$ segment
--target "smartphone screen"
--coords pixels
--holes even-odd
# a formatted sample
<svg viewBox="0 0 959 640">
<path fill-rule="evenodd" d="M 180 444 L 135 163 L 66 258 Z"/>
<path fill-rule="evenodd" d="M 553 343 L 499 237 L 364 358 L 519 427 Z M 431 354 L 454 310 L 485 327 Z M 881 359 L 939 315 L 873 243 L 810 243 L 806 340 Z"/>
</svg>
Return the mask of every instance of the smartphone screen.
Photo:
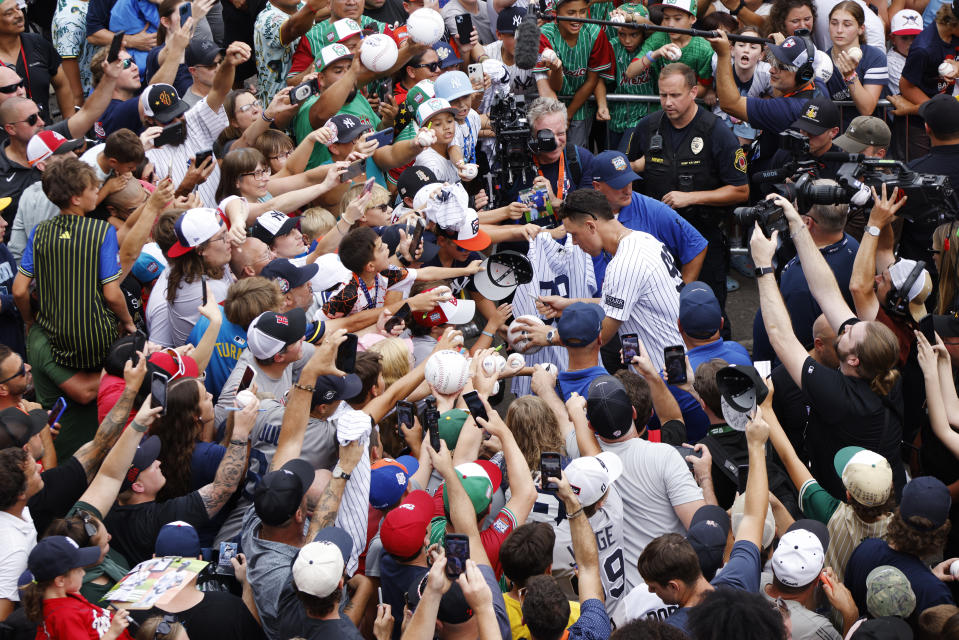
<svg viewBox="0 0 959 640">
<path fill-rule="evenodd" d="M 119 53 L 122 48 L 122 42 L 125 35 L 125 31 L 120 31 L 115 34 L 111 42 L 107 58 L 107 62 L 114 62 L 118 59 Z"/>
<path fill-rule="evenodd" d="M 237 395 L 242 391 L 248 389 L 252 382 L 255 374 L 254 368 L 247 366 L 242 377 L 236 391 Z"/>
<path fill-rule="evenodd" d="M 207 281 L 205 276 L 201 276 L 201 285 L 202 299 L 201 306 L 205 306 L 208 302 L 207 289 Z"/>
<path fill-rule="evenodd" d="M 919 329 L 930 344 L 934 346 L 936 343 L 936 339 L 933 314 L 928 314 L 919 321 Z"/>
<path fill-rule="evenodd" d="M 237 543 L 233 542 L 220 542 L 219 555 L 215 573 L 222 575 L 234 575 L 234 569 L 230 560 L 237 555 Z"/>
<path fill-rule="evenodd" d="M 555 452 L 542 452 L 540 461 L 541 481 L 541 485 L 544 490 L 550 490 L 554 491 L 558 488 L 556 484 L 547 480 L 551 477 L 559 478 L 561 473 L 561 458 L 559 453 Z"/>
<path fill-rule="evenodd" d="M 52 428 L 55 423 L 58 422 L 66 407 L 66 401 L 63 397 L 59 397 L 54 404 L 49 413 L 47 422 L 47 426 Z"/>
<path fill-rule="evenodd" d="M 748 477 L 749 469 L 748 465 L 738 465 L 737 470 L 738 486 L 737 491 L 741 494 L 745 494 Z"/>
<path fill-rule="evenodd" d="M 414 425 L 414 412 L 415 408 L 412 402 L 401 401 L 397 403 L 397 425 L 403 425 L 408 429 L 412 429 Z"/>
<path fill-rule="evenodd" d="M 687 382 L 685 355 L 685 350 L 682 345 L 665 347 L 664 350 L 665 370 L 666 370 L 668 384 L 682 384 Z"/>
<path fill-rule="evenodd" d="M 455 16 L 458 38 L 463 45 L 468 44 L 471 40 L 473 28 L 472 17 L 468 14 L 462 14 Z"/>
<path fill-rule="evenodd" d="M 416 259 L 416 253 L 420 246 L 423 233 L 425 229 L 425 224 L 421 219 L 417 218 L 412 234 L 409 250 L 411 258 Z"/>
<path fill-rule="evenodd" d="M 336 367 L 345 373 L 353 373 L 355 369 L 356 356 L 358 343 L 358 337 L 354 334 L 347 334 L 344 342 L 339 345 L 336 360 Z"/>
<path fill-rule="evenodd" d="M 190 2 L 186 2 L 179 7 L 180 24 L 182 25 L 191 17 L 192 13 L 192 6 Z"/>
<path fill-rule="evenodd" d="M 446 534 L 444 545 L 447 561 L 445 571 L 447 576 L 452 580 L 457 579 L 465 570 L 465 562 L 470 556 L 469 537 L 463 534 Z"/>
<path fill-rule="evenodd" d="M 152 407 L 162 407 L 160 415 L 164 415 L 166 410 L 167 389 L 168 377 L 162 373 L 154 372 L 151 378 L 151 385 Z"/>
<path fill-rule="evenodd" d="M 631 333 L 621 335 L 621 340 L 623 355 L 623 363 L 629 365 L 634 357 L 638 356 L 640 352 L 638 334 Z"/>
<path fill-rule="evenodd" d="M 436 451 L 440 451 L 440 438 L 438 430 L 439 414 L 434 399 L 426 398 L 426 407 L 423 414 L 424 420 L 424 426 L 427 431 L 429 436 L 430 446 Z"/>
<path fill-rule="evenodd" d="M 367 140 L 376 140 L 378 143 L 378 147 L 382 147 L 393 144 L 393 135 L 394 129 L 390 126 L 389 128 L 370 134 L 367 138 Z"/>
<path fill-rule="evenodd" d="M 474 390 L 463 395 L 463 399 L 466 404 L 468 409 L 474 420 L 478 418 L 489 419 L 484 405 L 477 392 Z"/>
</svg>

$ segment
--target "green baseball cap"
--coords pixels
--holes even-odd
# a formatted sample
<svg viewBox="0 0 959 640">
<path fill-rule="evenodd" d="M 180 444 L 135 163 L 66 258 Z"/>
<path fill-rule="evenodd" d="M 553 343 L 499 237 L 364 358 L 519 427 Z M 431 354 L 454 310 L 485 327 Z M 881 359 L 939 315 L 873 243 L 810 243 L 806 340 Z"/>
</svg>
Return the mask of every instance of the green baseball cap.
<svg viewBox="0 0 959 640">
<path fill-rule="evenodd" d="M 407 92 L 405 101 L 411 111 L 415 112 L 419 105 L 436 96 L 433 81 L 426 79 L 419 82 Z"/>
<path fill-rule="evenodd" d="M 465 422 L 470 415 L 466 410 L 454 408 L 441 414 L 439 418 L 438 430 L 441 439 L 445 441 L 448 447 L 451 451 L 455 449 L 461 430 Z"/>
<path fill-rule="evenodd" d="M 648 17 L 649 15 L 648 9 L 643 4 L 637 3 L 626 3 L 618 7 L 619 10 L 628 13 L 637 14 L 643 17 Z"/>
<path fill-rule="evenodd" d="M 883 565 L 875 568 L 867 574 L 866 583 L 867 592 L 866 597 L 867 608 L 870 614 L 875 617 L 894 616 L 905 618 L 910 617 L 916 606 L 916 596 L 908 579 L 902 571 L 895 567 L 888 565 Z"/>
<path fill-rule="evenodd" d="M 860 447 L 849 446 L 841 449 L 834 455 L 834 467 L 837 474 L 852 497 L 858 502 L 866 506 L 877 506 L 883 504 L 888 500 L 892 487 L 892 471 L 889 462 L 879 454 Z"/>
<path fill-rule="evenodd" d="M 488 461 L 478 460 L 473 462 L 464 463 L 454 468 L 473 505 L 476 515 L 484 512 L 490 505 L 493 493 L 499 488 L 502 478 L 502 473 L 497 465 Z M 444 508 L 449 514 L 449 505 L 445 482 L 442 487 Z"/>
<path fill-rule="evenodd" d="M 661 5 L 662 8 L 670 7 L 679 9 L 697 17 L 697 0 L 662 0 Z"/>
</svg>

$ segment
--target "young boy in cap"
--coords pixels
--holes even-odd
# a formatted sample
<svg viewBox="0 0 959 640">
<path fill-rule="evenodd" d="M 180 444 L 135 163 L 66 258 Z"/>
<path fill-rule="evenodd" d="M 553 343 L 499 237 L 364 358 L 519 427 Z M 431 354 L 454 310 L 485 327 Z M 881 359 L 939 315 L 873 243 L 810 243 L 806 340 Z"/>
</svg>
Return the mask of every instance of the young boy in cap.
<svg viewBox="0 0 959 640">
<path fill-rule="evenodd" d="M 619 7 L 614 11 L 628 21 L 623 26 L 606 31 L 615 34 L 609 38 L 615 61 L 615 83 L 613 93 L 631 95 L 656 95 L 657 88 L 650 71 L 646 70 L 634 76 L 627 75 L 627 69 L 644 41 L 646 32 L 629 24 L 635 19 L 648 20 L 648 11 L 644 5 L 637 3 L 628 3 Z M 631 134 L 638 122 L 650 112 L 651 103 L 644 102 L 627 102 L 617 101 L 609 104 L 610 122 L 608 126 L 608 142 L 607 149 L 626 152 Z"/>
<path fill-rule="evenodd" d="M 282 212 L 273 210 L 258 216 L 250 231 L 250 235 L 264 242 L 277 257 L 291 259 L 302 256 L 306 250 L 303 236 L 298 227 L 301 220 L 300 216 L 289 216 Z"/>
<path fill-rule="evenodd" d="M 911 9 L 902 9 L 893 15 L 890 24 L 890 41 L 892 46 L 887 50 L 888 87 L 889 93 L 895 95 L 899 94 L 899 81 L 912 43 L 921 32 L 923 28 L 923 21 L 920 13 Z"/>
<path fill-rule="evenodd" d="M 457 130 L 455 115 L 456 111 L 447 100 L 437 97 L 427 100 L 418 107 L 416 113 L 416 122 L 421 128 L 425 128 L 435 133 L 435 139 L 429 147 L 423 149 L 415 159 L 415 163 L 430 168 L 441 182 L 456 183 L 461 181 L 459 170 L 454 163 L 454 152 L 456 158 L 463 159 L 463 149 L 455 145 Z"/>
<path fill-rule="evenodd" d="M 474 94 L 479 93 L 473 87 L 467 75 L 461 71 L 451 69 L 438 77 L 434 85 L 437 97 L 447 100 L 453 109 L 453 114 L 456 124 L 456 131 L 453 144 L 449 150 L 450 158 L 462 180 L 469 181 L 477 177 L 477 148 L 480 130 L 490 127 L 489 117 L 484 114 L 482 116 L 473 109 Z"/>
<path fill-rule="evenodd" d="M 670 62 L 683 62 L 695 72 L 699 84 L 697 93 L 698 97 L 704 96 L 706 91 L 712 84 L 712 47 L 703 37 L 655 31 L 644 43 L 638 54 L 632 59 L 626 72 L 626 77 L 637 77 L 646 70 L 651 71 L 653 84 L 658 83 L 659 72 Z M 665 0 L 662 4 L 662 26 L 686 29 L 691 29 L 697 18 L 697 0 Z"/>
</svg>

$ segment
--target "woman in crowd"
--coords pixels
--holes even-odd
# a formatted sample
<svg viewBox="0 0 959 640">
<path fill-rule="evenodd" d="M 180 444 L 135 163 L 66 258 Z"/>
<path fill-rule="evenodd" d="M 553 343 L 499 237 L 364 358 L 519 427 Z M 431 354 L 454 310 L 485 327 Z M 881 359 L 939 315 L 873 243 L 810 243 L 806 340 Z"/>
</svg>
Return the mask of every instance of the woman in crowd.
<svg viewBox="0 0 959 640">
<path fill-rule="evenodd" d="M 829 15 L 829 33 L 832 44 L 829 53 L 836 69 L 826 84 L 832 100 L 853 100 L 855 107 L 840 107 L 842 131 L 855 116 L 862 115 L 872 115 L 888 79 L 886 52 L 866 44 L 865 29 L 865 16 L 863 8 L 852 0 L 846 0 L 834 6 Z M 859 60 L 854 53 L 859 48 Z"/>
<path fill-rule="evenodd" d="M 938 226 L 932 237 L 933 259 L 939 276 L 936 314 L 944 315 L 953 313 L 959 310 L 959 238 L 956 234 L 959 227 L 955 221 Z"/>
<path fill-rule="evenodd" d="M 531 469 L 539 469 L 541 453 L 548 451 L 565 453 L 565 446 L 556 416 L 543 399 L 533 395 L 518 397 L 510 404 L 506 417 L 506 423 L 513 434 Z"/>
<path fill-rule="evenodd" d="M 785 37 L 793 35 L 798 29 L 808 29 L 811 35 L 815 25 L 816 8 L 812 0 L 775 0 L 772 4 L 769 14 L 769 33 L 774 34 L 778 33 Z"/>
</svg>

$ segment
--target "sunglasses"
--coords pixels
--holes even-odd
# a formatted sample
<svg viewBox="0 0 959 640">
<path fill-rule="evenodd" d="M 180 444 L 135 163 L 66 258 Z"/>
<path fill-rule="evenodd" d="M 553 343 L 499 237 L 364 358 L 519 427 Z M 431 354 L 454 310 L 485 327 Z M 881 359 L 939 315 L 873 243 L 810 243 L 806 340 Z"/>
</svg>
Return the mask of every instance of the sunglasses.
<svg viewBox="0 0 959 640">
<path fill-rule="evenodd" d="M 174 625 L 179 624 L 175 616 L 171 614 L 166 614 L 161 621 L 157 625 L 154 634 L 154 640 L 158 640 L 162 636 L 166 636 L 171 633 Z"/>
<path fill-rule="evenodd" d="M 162 350 L 166 353 L 175 361 L 177 368 L 176 373 L 171 376 L 170 380 L 173 380 L 184 375 L 186 371 L 186 367 L 183 358 L 179 352 L 171 348 L 167 348 Z"/>
<path fill-rule="evenodd" d="M 25 375 L 26 371 L 25 366 L 25 362 L 21 362 L 19 370 L 14 374 L 4 379 L 0 380 L 0 384 L 5 383 L 17 377 Z"/>
<path fill-rule="evenodd" d="M 440 62 L 432 62 L 430 63 L 423 63 L 415 65 L 414 64 L 414 68 L 429 68 L 431 71 L 436 72 L 440 70 Z"/>
<path fill-rule="evenodd" d="M 20 88 L 24 87 L 24 81 L 22 80 L 15 84 L 8 85 L 0 87 L 0 93 L 7 94 L 11 94 L 15 92 Z"/>
<path fill-rule="evenodd" d="M 28 124 L 28 126 L 34 126 L 38 121 L 39 117 L 39 112 L 37 112 L 32 114 L 24 120 L 15 121 L 10 124 L 14 124 L 24 122 Z"/>
<path fill-rule="evenodd" d="M 93 516 L 89 512 L 83 511 L 78 511 L 77 513 L 84 523 L 84 530 L 88 538 L 92 539 L 97 534 L 97 527 L 93 520 Z"/>
<path fill-rule="evenodd" d="M 121 61 L 122 63 L 122 67 L 123 69 L 127 69 L 131 67 L 134 63 L 134 62 L 132 58 L 126 58 Z"/>
</svg>

